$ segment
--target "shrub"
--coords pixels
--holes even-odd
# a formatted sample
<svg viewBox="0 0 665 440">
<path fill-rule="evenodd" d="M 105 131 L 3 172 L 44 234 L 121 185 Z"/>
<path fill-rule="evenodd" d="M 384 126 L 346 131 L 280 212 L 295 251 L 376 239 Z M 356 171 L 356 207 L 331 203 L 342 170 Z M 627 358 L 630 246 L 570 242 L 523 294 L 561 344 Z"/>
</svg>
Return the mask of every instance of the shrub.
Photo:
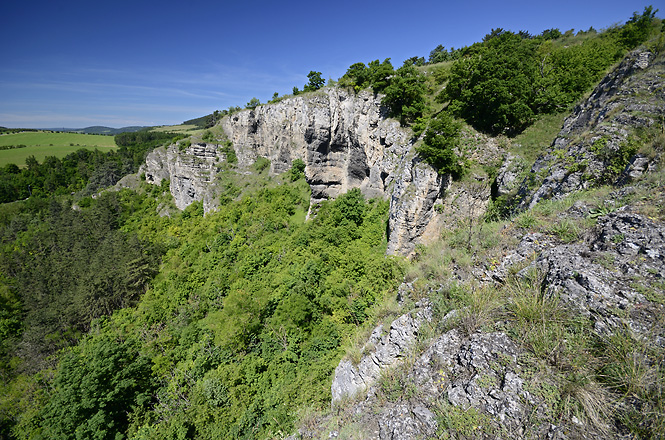
<svg viewBox="0 0 665 440">
<path fill-rule="evenodd" d="M 455 178 L 461 177 L 465 170 L 465 161 L 456 154 L 455 149 L 459 147 L 460 141 L 460 124 L 453 119 L 449 114 L 444 112 L 431 121 L 429 127 L 425 133 L 423 144 L 415 149 L 423 160 L 434 167 L 440 174 L 449 173 Z"/>
</svg>

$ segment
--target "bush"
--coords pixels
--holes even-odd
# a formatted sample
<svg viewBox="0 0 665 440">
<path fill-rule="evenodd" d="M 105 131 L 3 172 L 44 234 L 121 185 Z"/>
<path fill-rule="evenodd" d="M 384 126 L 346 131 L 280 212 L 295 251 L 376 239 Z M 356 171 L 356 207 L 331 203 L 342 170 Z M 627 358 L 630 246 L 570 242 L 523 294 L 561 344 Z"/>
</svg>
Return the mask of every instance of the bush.
<svg viewBox="0 0 665 440">
<path fill-rule="evenodd" d="M 252 167 L 256 172 L 260 173 L 269 168 L 271 164 L 270 160 L 266 158 L 262 157 L 258 157 L 252 166 Z"/>
<path fill-rule="evenodd" d="M 417 153 L 422 157 L 424 161 L 431 165 L 441 174 L 450 173 L 454 178 L 458 178 L 462 176 L 465 170 L 466 165 L 464 160 L 457 155 L 455 149 L 459 147 L 461 125 L 453 119 L 448 113 L 443 112 L 430 122 L 429 128 L 426 130 L 422 145 L 416 148 Z"/>
<path fill-rule="evenodd" d="M 306 165 L 304 161 L 300 159 L 296 159 L 292 162 L 292 166 L 288 173 L 289 179 L 290 181 L 295 182 L 301 178 L 305 177 L 304 172 Z"/>
</svg>

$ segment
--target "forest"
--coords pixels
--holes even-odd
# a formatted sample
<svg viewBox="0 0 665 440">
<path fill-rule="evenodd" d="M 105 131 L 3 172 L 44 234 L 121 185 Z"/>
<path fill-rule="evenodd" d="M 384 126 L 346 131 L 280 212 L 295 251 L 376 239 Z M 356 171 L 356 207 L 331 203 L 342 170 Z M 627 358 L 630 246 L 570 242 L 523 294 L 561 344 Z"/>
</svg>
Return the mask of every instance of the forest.
<svg viewBox="0 0 665 440">
<path fill-rule="evenodd" d="M 132 189 L 109 189 L 125 176 L 137 172 L 149 151 L 183 138 L 172 133 L 142 131 L 115 135 L 117 152 L 81 150 L 62 159 L 50 157 L 40 163 L 31 157 L 23 167 L 13 164 L 0 168 L 0 439 L 279 439 L 293 432 L 301 410 L 330 406 L 330 385 L 335 367 L 367 327 L 395 311 L 396 290 L 413 262 L 385 254 L 389 201 L 365 198 L 358 188 L 317 206 L 308 220 L 310 193 L 302 161 L 294 161 L 291 171 L 272 176 L 261 162 L 250 170 L 258 190 L 222 194 L 221 209 L 205 214 L 199 201 L 180 211 L 175 209 L 167 180 L 156 186 L 143 182 Z M 460 180 L 472 165 L 471 159 L 458 155 L 462 129 L 465 125 L 487 135 L 516 137 L 545 116 L 569 110 L 629 51 L 660 32 L 653 51 L 663 51 L 663 25 L 651 6 L 621 25 L 603 31 L 589 30 L 574 34 L 551 29 L 537 36 L 495 28 L 481 42 L 459 49 L 434 48 L 428 57 L 412 57 L 396 70 L 389 60 L 354 63 L 334 85 L 358 92 L 367 88 L 382 96 L 387 112 L 420 139 L 417 154 L 441 173 Z M 230 112 L 224 111 L 193 121 L 209 128 Z M 239 166 L 229 162 L 220 177 L 232 182 Z M 171 209 L 168 217 L 157 214 L 164 205 Z"/>
</svg>

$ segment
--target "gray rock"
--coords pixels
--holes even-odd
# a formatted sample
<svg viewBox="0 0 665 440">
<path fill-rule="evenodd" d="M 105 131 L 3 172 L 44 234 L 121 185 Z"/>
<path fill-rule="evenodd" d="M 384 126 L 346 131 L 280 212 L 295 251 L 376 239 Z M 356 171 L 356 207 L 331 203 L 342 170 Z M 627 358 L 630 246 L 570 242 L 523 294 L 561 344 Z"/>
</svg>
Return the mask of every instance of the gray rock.
<svg viewBox="0 0 665 440">
<path fill-rule="evenodd" d="M 170 190 L 177 208 L 182 210 L 195 201 L 203 202 L 204 211 L 208 212 L 217 208 L 218 204 L 215 192 L 215 178 L 217 174 L 217 165 L 226 160 L 225 154 L 221 152 L 221 146 L 216 144 L 199 143 L 193 144 L 181 151 L 178 145 L 157 148 L 147 155 L 145 164 L 140 168 L 139 173 L 144 173 L 147 182 L 152 184 L 159 185 L 163 179 L 170 179 Z"/>
<path fill-rule="evenodd" d="M 377 379 L 384 370 L 397 362 L 407 354 L 410 346 L 414 343 L 421 325 L 427 321 L 431 321 L 431 308 L 427 305 L 409 313 L 401 316 L 392 322 L 388 331 L 384 332 L 383 326 L 376 327 L 362 350 L 363 353 L 367 352 L 356 366 L 348 358 L 341 361 L 336 369 L 331 388 L 333 403 L 340 401 L 346 396 L 353 397 L 369 388 Z"/>
<path fill-rule="evenodd" d="M 401 128 L 398 121 L 386 117 L 385 110 L 380 104 L 381 98 L 366 91 L 356 95 L 341 89 L 327 88 L 319 93 L 302 95 L 237 113 L 223 119 L 220 124 L 234 147 L 240 170 L 248 170 L 258 157 L 264 157 L 271 161 L 270 173 L 281 173 L 289 169 L 293 160 L 300 159 L 306 163 L 305 176 L 312 190 L 310 209 L 323 200 L 337 197 L 353 188 L 359 188 L 366 197 L 382 197 L 390 200 L 389 236 L 388 253 L 409 255 L 420 240 L 432 215 L 434 202 L 446 187 L 447 180 L 428 165 L 415 158 L 410 131 Z M 157 184 L 167 177 L 171 182 L 171 190 L 178 208 L 182 209 L 196 200 L 203 201 L 206 213 L 216 208 L 215 184 L 216 163 L 226 159 L 215 144 L 195 144 L 181 152 L 176 145 L 150 153 L 141 172 L 145 172 L 147 182 Z"/>
<path fill-rule="evenodd" d="M 658 316 L 665 311 L 661 303 L 665 298 L 665 294 L 662 290 L 661 280 L 665 277 L 665 227 L 642 216 L 628 212 L 618 211 L 599 218 L 598 223 L 584 242 L 555 246 L 544 250 L 533 264 L 542 274 L 547 295 L 557 297 L 569 308 L 592 320 L 598 333 L 607 334 L 626 325 L 634 331 L 660 339 L 665 331 L 652 326 Z"/>
<path fill-rule="evenodd" d="M 492 186 L 492 197 L 496 199 L 498 197 L 511 195 L 517 190 L 521 183 L 520 178 L 526 169 L 526 165 L 522 159 L 517 156 L 511 154 L 507 154 Z"/>
</svg>

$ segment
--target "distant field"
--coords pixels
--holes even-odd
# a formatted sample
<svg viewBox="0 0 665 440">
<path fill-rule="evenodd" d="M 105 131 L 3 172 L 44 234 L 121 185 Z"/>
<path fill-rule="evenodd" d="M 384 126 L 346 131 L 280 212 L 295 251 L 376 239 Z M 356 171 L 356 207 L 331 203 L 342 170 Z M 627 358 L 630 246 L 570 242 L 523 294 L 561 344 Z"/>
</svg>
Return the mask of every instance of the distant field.
<svg viewBox="0 0 665 440">
<path fill-rule="evenodd" d="M 19 145 L 26 145 L 26 148 L 17 148 L 5 150 L 0 150 L 0 166 L 13 163 L 19 166 L 24 166 L 26 157 L 33 155 L 40 163 L 48 156 L 55 156 L 61 158 L 82 148 L 91 149 L 97 149 L 101 151 L 109 151 L 117 148 L 113 136 L 81 134 L 73 133 L 33 132 L 25 132 L 0 135 L 0 146 Z"/>
<path fill-rule="evenodd" d="M 163 132 L 168 132 L 188 134 L 197 134 L 204 131 L 195 125 L 176 125 L 168 126 L 163 126 L 155 127 L 150 131 Z"/>
</svg>

